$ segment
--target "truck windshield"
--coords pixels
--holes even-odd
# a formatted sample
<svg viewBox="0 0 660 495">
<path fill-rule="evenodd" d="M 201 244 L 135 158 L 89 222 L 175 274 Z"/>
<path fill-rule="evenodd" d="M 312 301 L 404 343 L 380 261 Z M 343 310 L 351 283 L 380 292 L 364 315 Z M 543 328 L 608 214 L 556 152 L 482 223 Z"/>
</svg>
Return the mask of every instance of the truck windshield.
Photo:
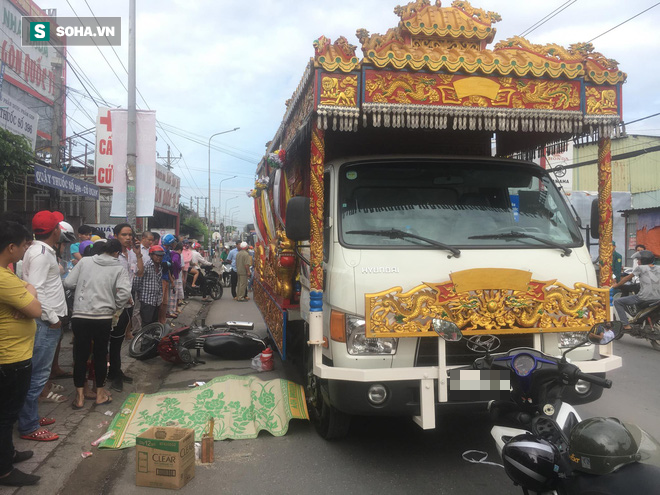
<svg viewBox="0 0 660 495">
<path fill-rule="evenodd" d="M 373 235 L 377 232 L 394 229 L 424 237 L 457 248 L 487 248 L 573 247 L 581 245 L 582 239 L 578 228 L 565 201 L 550 179 L 541 168 L 530 164 L 492 160 L 424 160 L 390 160 L 349 163 L 340 168 L 338 184 L 338 205 L 341 222 L 340 239 L 344 245 L 368 248 L 416 246 L 433 249 L 428 243 L 411 236 Z M 511 232 L 525 233 L 530 235 L 516 235 Z"/>
</svg>

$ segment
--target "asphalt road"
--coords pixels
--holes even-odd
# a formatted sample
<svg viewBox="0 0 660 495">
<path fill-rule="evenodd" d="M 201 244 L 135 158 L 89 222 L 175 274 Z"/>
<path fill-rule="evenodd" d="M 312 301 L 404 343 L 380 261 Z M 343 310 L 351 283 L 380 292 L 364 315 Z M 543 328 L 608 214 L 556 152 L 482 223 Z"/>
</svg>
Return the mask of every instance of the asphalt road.
<svg viewBox="0 0 660 495">
<path fill-rule="evenodd" d="M 438 418 L 436 430 L 423 431 L 408 418 L 354 418 L 348 439 L 335 442 L 322 440 L 308 421 L 291 420 L 286 436 L 275 437 L 263 432 L 255 439 L 215 442 L 215 463 L 209 466 L 197 466 L 196 475 L 179 493 L 185 494 L 218 493 L 255 495 L 260 494 L 409 494 L 502 494 L 521 493 L 510 482 L 501 467 L 470 463 L 462 459 L 463 452 L 474 450 L 487 452 L 489 461 L 499 462 L 489 431 L 491 426 L 484 411 L 454 407 L 446 409 Z M 597 415 L 616 416 L 639 424 L 660 440 L 660 428 L 656 416 L 660 394 L 660 352 L 654 351 L 649 343 L 626 336 L 615 344 L 615 352 L 623 357 L 624 368 L 609 374 L 615 385 L 597 402 L 577 408 L 584 417 Z M 159 490 L 135 487 L 135 449 L 120 451 L 95 451 L 93 458 L 82 460 L 64 488 L 50 493 L 91 493 L 119 495 L 155 493 Z M 247 361 L 225 361 L 209 358 L 206 364 L 186 370 L 168 365 L 158 358 L 142 363 L 136 363 L 131 373 L 140 376 L 142 382 L 152 384 L 150 391 L 160 382 L 159 390 L 182 388 L 197 380 L 207 381 L 216 376 L 229 373 L 242 375 L 254 373 Z M 265 334 L 263 322 L 253 303 L 236 303 L 227 295 L 212 305 L 207 321 L 242 320 L 254 321 L 258 332 Z M 296 377 L 277 359 L 276 370 L 259 375 L 263 379 Z"/>
</svg>

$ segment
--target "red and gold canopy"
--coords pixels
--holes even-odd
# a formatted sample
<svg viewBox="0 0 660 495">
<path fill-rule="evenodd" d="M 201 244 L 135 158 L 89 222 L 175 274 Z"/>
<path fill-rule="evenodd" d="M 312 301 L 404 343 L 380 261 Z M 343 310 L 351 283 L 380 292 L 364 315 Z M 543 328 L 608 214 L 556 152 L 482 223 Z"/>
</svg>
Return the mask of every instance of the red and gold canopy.
<svg viewBox="0 0 660 495">
<path fill-rule="evenodd" d="M 594 131 L 605 135 L 611 132 L 621 120 L 621 87 L 627 78 L 616 62 L 595 51 L 591 43 L 577 43 L 565 48 L 556 44 L 536 45 L 521 37 L 513 37 L 488 48 L 496 33 L 493 25 L 501 20 L 499 14 L 472 7 L 466 0 L 456 0 L 448 7 L 442 7 L 440 1 L 418 0 L 405 6 L 397 6 L 393 11 L 400 19 L 397 27 L 389 29 L 385 34 L 371 34 L 365 29 L 358 29 L 356 35 L 361 45 L 362 59 L 356 53 L 357 48 L 342 36 L 334 42 L 323 36 L 314 42 L 315 55 L 288 106 L 282 126 L 272 144 L 272 149 L 287 148 L 294 138 L 309 129 L 303 125 L 315 114 L 320 128 L 353 132 L 369 128 L 394 128 L 500 132 L 504 153 L 533 150 L 545 145 Z M 535 134 L 534 138 L 520 139 L 519 132 Z"/>
</svg>

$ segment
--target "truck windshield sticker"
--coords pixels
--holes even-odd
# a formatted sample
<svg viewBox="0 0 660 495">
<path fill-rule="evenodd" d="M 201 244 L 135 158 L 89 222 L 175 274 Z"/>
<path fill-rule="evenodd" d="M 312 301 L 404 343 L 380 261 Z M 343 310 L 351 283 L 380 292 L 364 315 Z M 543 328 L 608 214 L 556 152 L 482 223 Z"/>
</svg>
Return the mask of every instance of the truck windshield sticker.
<svg viewBox="0 0 660 495">
<path fill-rule="evenodd" d="M 349 180 L 356 180 L 358 175 L 356 171 L 348 171 L 346 174 L 346 178 Z"/>
<path fill-rule="evenodd" d="M 511 207 L 512 205 L 513 216 L 514 222 L 519 222 L 520 218 L 519 217 L 519 212 L 520 200 L 518 195 L 511 195 L 510 197 Z"/>
</svg>

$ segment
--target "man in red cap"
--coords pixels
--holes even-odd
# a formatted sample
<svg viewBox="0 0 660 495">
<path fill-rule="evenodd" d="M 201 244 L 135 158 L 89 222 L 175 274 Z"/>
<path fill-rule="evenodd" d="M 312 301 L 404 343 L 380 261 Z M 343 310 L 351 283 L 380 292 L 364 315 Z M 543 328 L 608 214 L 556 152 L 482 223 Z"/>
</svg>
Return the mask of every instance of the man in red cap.
<svg viewBox="0 0 660 495">
<path fill-rule="evenodd" d="M 55 441 L 59 436 L 40 426 L 38 407 L 38 398 L 49 378 L 54 355 L 61 335 L 61 318 L 67 315 L 67 306 L 54 246 L 60 239 L 60 232 L 59 222 L 63 221 L 63 215 L 58 212 L 52 212 L 44 210 L 35 214 L 32 221 L 32 228 L 35 239 L 24 255 L 22 279 L 35 287 L 42 310 L 41 316 L 36 319 L 37 327 L 32 358 L 32 371 L 30 387 L 19 417 L 18 428 L 21 438 L 38 441 Z M 63 397 L 63 401 L 69 400 Z"/>
</svg>

